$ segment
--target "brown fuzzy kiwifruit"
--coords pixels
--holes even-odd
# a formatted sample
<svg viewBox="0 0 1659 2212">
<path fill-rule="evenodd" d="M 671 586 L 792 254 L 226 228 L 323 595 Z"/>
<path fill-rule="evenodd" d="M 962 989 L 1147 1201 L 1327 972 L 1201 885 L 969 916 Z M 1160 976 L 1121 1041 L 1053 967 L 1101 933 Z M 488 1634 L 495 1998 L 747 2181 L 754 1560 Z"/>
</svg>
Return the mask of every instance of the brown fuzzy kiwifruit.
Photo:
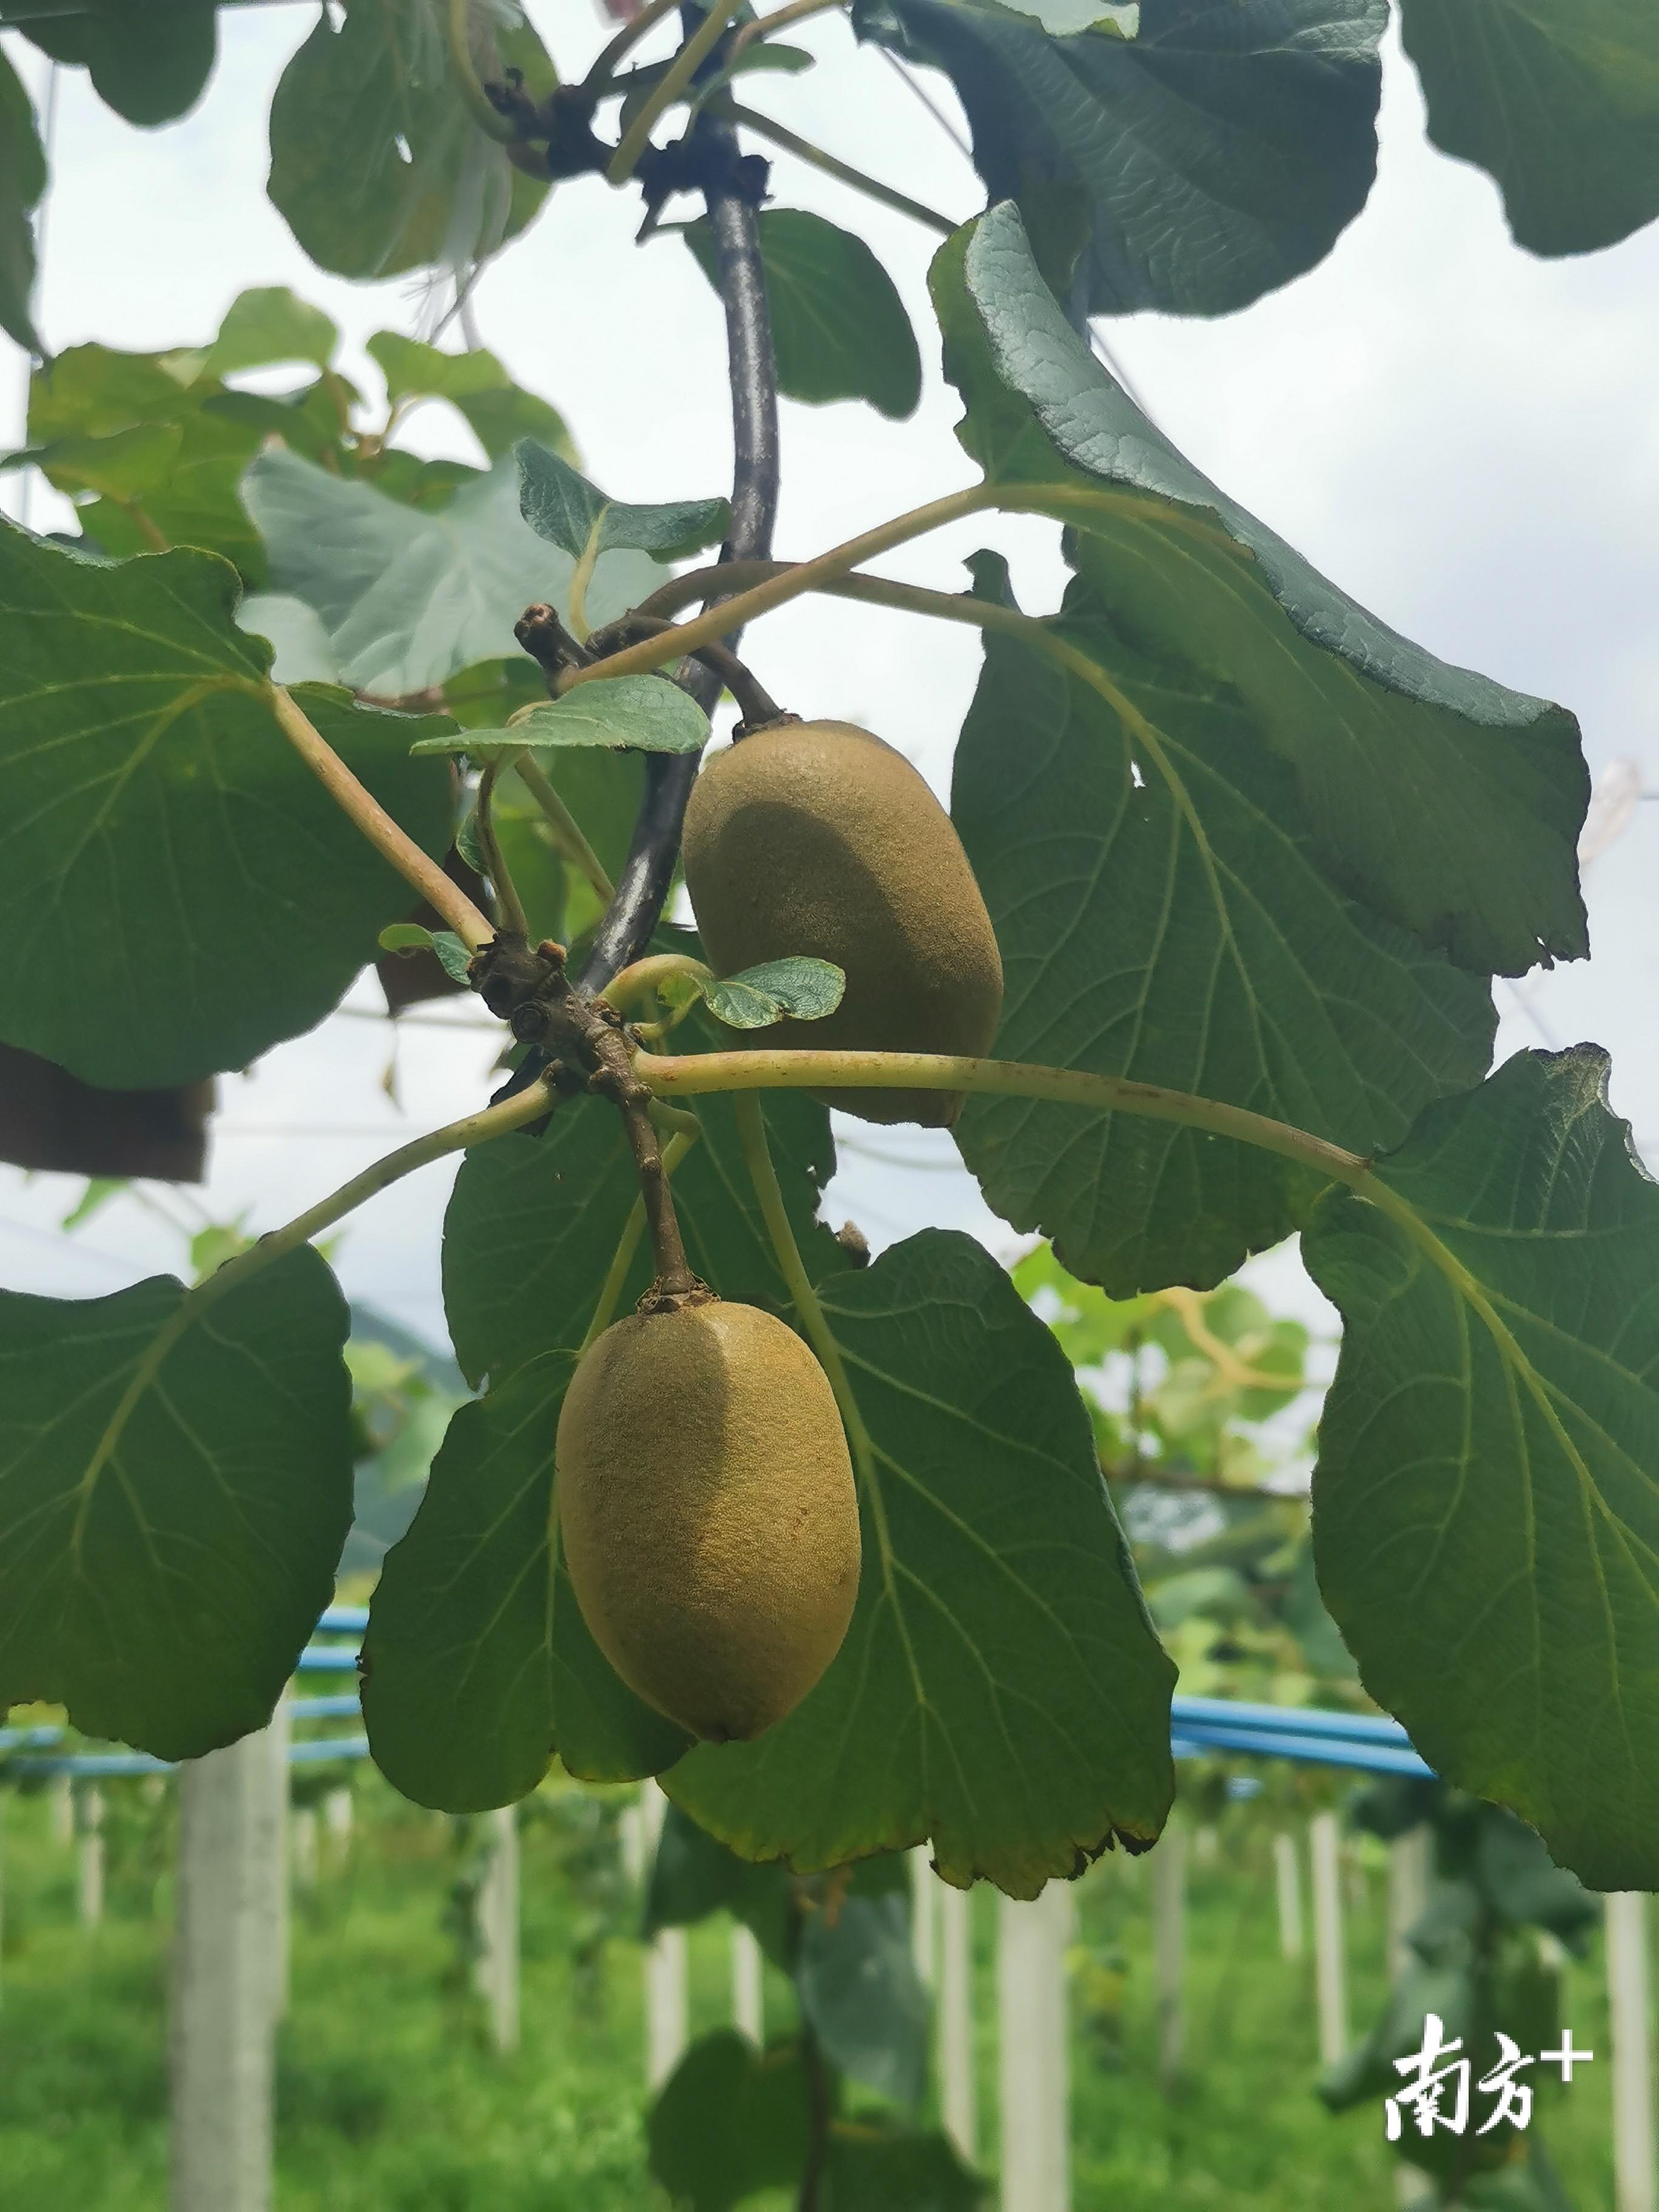
<svg viewBox="0 0 1659 2212">
<path fill-rule="evenodd" d="M 793 954 L 833 962 L 847 976 L 842 1005 L 823 1019 L 780 1023 L 767 1036 L 791 1048 L 906 1051 L 975 1056 L 989 1052 L 1000 1016 L 1003 977 L 994 931 L 954 826 L 918 771 L 883 740 L 850 724 L 818 721 L 766 725 L 710 758 L 696 780 L 685 815 L 684 848 L 687 884 L 707 956 L 723 975 Z M 823 1093 L 836 1106 L 872 1121 L 949 1124 L 961 1105 L 960 1095 L 944 1091 L 847 1090 Z"/>
<path fill-rule="evenodd" d="M 828 1378 L 808 1349 L 783 1322 L 757 1308 L 709 1298 L 628 1316 L 606 1329 L 584 1353 L 567 1392 L 556 1438 L 556 1510 L 560 1538 L 580 1609 L 606 1659 L 638 1696 L 700 1738 L 750 1740 L 783 1717 L 813 1687 L 841 1646 L 857 1595 L 861 1547 L 854 1479 L 839 1412 Z"/>
</svg>

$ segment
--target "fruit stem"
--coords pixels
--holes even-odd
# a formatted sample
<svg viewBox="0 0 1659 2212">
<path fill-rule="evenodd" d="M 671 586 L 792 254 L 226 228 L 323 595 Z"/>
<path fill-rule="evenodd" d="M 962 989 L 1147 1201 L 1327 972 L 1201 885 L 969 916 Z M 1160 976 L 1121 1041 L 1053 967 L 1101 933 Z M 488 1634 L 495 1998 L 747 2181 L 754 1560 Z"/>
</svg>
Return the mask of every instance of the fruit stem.
<svg viewBox="0 0 1659 2212">
<path fill-rule="evenodd" d="M 1224 1102 L 1114 1076 L 999 1060 L 924 1054 L 771 1048 L 672 1056 L 636 1052 L 632 1065 L 636 1078 L 659 1097 L 675 1097 L 719 1091 L 747 1092 L 768 1089 L 912 1089 L 1025 1097 L 1107 1112 L 1121 1110 L 1251 1144 L 1357 1189 L 1370 1184 L 1370 1160 L 1305 1131 Z"/>
<path fill-rule="evenodd" d="M 839 1346 L 806 1270 L 793 1231 L 770 1152 L 759 1099 L 751 1091 L 737 1093 L 732 1101 L 741 1148 L 770 1241 L 799 1323 L 830 1384 L 843 1423 L 861 1492 L 870 1495 L 873 1489 L 873 1457 L 870 1437 L 851 1386 Z"/>
<path fill-rule="evenodd" d="M 487 865 L 487 872 L 494 890 L 501 929 L 528 939 L 531 933 L 525 910 L 500 845 L 494 822 L 493 805 L 496 781 L 503 767 L 520 757 L 496 754 L 486 763 L 482 773 L 474 805 L 478 843 Z"/>
<path fill-rule="evenodd" d="M 687 1261 L 657 1131 L 651 1115 L 652 1093 L 633 1072 L 629 1050 L 619 1030 L 612 1030 L 594 1040 L 593 1050 L 599 1065 L 592 1086 L 611 1098 L 620 1110 L 640 1179 L 644 1214 L 650 1233 L 655 1266 L 653 1291 L 666 1298 L 684 1297 L 705 1289 Z"/>
<path fill-rule="evenodd" d="M 326 742 L 284 686 L 267 684 L 262 693 L 278 726 L 337 802 L 391 865 L 474 951 L 495 938 L 495 927 L 461 889 L 406 833 Z"/>
<path fill-rule="evenodd" d="M 580 1348 L 584 1352 L 610 1325 L 620 1303 L 632 1263 L 647 1225 L 643 1198 L 636 1201 L 625 1224 Z M 698 1133 L 679 1133 L 672 1136 L 661 1152 L 664 1176 L 670 1177 L 696 1141 Z"/>
</svg>

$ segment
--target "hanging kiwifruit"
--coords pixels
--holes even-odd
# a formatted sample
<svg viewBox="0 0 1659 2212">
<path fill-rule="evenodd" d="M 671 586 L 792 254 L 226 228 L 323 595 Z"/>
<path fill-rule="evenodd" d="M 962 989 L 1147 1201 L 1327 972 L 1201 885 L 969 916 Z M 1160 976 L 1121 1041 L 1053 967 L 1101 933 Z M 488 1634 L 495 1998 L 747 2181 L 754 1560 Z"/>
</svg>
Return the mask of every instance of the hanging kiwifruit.
<svg viewBox="0 0 1659 2212">
<path fill-rule="evenodd" d="M 584 1353 L 568 1390 L 556 1434 L 556 1514 L 571 1581 L 584 1618 L 611 1665 L 639 1696 L 700 1738 L 750 1740 L 784 1717 L 814 1686 L 840 1648 L 856 1599 L 861 1550 L 854 1475 L 837 1405 L 823 1369 L 792 1330 L 762 1310 L 705 1297 L 628 1316 L 606 1329 Z"/>
<path fill-rule="evenodd" d="M 866 731 L 841 722 L 781 722 L 756 730 L 710 759 L 696 781 L 685 817 L 684 850 L 687 884 L 708 958 L 725 975 L 788 955 L 815 956 L 845 971 L 845 995 L 835 1013 L 817 1021 L 781 1023 L 767 1036 L 791 1047 L 983 1055 L 990 1049 L 1000 1016 L 1003 977 L 995 935 L 978 886 L 951 820 L 918 772 L 897 752 Z M 941 1091 L 841 1091 L 823 1094 L 837 1107 L 874 1121 L 949 1124 L 961 1104 L 960 1095 Z"/>
</svg>

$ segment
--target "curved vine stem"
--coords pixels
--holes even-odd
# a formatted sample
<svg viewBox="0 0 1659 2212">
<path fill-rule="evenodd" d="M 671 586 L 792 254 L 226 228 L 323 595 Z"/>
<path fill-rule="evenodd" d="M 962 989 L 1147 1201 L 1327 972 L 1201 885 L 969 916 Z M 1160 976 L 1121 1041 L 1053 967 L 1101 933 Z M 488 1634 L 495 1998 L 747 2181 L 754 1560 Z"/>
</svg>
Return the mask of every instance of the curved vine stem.
<svg viewBox="0 0 1659 2212">
<path fill-rule="evenodd" d="M 579 869 L 601 901 L 608 903 L 616 893 L 614 885 L 573 813 L 546 775 L 526 749 L 514 761 L 514 772 L 541 809 L 561 854 Z"/>
<path fill-rule="evenodd" d="M 501 848 L 494 821 L 493 805 L 496 781 L 504 766 L 515 765 L 520 756 L 496 754 L 487 763 L 482 773 L 475 803 L 475 816 L 478 839 L 503 928 L 528 939 L 530 930 L 523 904 Z"/>
<path fill-rule="evenodd" d="M 959 227 L 955 221 L 868 175 L 766 115 L 734 103 L 729 109 L 731 119 L 866 197 L 908 216 L 947 237 Z"/>
<path fill-rule="evenodd" d="M 651 955 L 620 972 L 599 995 L 619 1012 L 625 1012 L 664 982 L 676 976 L 684 976 L 699 984 L 713 980 L 713 970 L 689 956 L 675 954 Z"/>
<path fill-rule="evenodd" d="M 1122 1111 L 1242 1141 L 1357 1188 L 1369 1182 L 1370 1160 L 1297 1127 L 1229 1103 L 1126 1079 L 994 1059 L 922 1054 L 773 1048 L 670 1056 L 636 1052 L 633 1072 L 657 1096 L 671 1099 L 720 1091 L 748 1092 L 768 1089 L 921 1089 L 985 1095 L 1020 1096 L 1106 1112 Z"/>
<path fill-rule="evenodd" d="M 767 40 L 792 24 L 846 5 L 844 0 L 791 0 L 768 15 L 742 27 L 735 33 L 730 50 L 730 58 L 734 60 L 750 45 Z"/>
<path fill-rule="evenodd" d="M 752 1091 L 738 1094 L 732 1100 L 741 1148 L 774 1252 L 802 1328 L 829 1381 L 840 1411 L 861 1492 L 869 1492 L 873 1486 L 873 1454 L 870 1437 L 848 1378 L 841 1350 L 801 1259 L 771 1157 L 759 1100 Z M 639 1071 L 643 1054 L 634 1063 Z M 708 1055 L 718 1059 L 741 1055 Z"/>
<path fill-rule="evenodd" d="M 705 58 L 711 52 L 731 21 L 745 3 L 745 0 L 711 0 L 705 18 L 682 46 L 675 59 L 646 100 L 623 137 L 606 171 L 607 181 L 615 186 L 628 181 L 660 116 L 678 100 Z"/>
<path fill-rule="evenodd" d="M 453 71 L 465 104 L 474 122 L 489 137 L 502 143 L 516 142 L 520 135 L 515 126 L 494 106 L 478 76 L 473 61 L 469 37 L 471 0 L 448 0 L 445 20 L 446 39 Z"/>
<path fill-rule="evenodd" d="M 582 90 L 597 98 L 602 95 L 622 60 L 639 40 L 679 5 L 679 0 L 648 0 L 636 15 L 617 32 L 599 53 L 582 81 Z"/>
<path fill-rule="evenodd" d="M 283 686 L 266 684 L 259 691 L 277 724 L 337 802 L 373 845 L 474 951 L 495 935 L 495 927 L 465 893 L 409 836 L 326 742 Z"/>
<path fill-rule="evenodd" d="M 763 582 L 726 597 L 696 617 L 580 669 L 567 670 L 557 680 L 562 695 L 583 682 L 636 672 L 650 672 L 726 635 L 750 619 L 787 604 L 806 592 L 823 589 L 865 562 L 952 522 L 1006 503 L 996 487 L 983 483 L 939 498 L 895 518 L 806 562 L 779 566 Z M 718 569 L 700 571 L 702 590 L 712 591 L 720 574 Z"/>
</svg>

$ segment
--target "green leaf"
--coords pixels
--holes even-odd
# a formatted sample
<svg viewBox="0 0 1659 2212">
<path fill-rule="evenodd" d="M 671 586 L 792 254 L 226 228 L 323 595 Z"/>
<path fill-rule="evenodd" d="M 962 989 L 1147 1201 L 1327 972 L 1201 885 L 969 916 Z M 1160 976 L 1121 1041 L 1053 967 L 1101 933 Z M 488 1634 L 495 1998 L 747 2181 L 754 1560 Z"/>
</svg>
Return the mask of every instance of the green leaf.
<svg viewBox="0 0 1659 2212">
<path fill-rule="evenodd" d="M 884 269 L 862 239 L 817 215 L 797 210 L 768 209 L 757 219 L 781 392 L 811 404 L 864 398 L 890 418 L 902 418 L 912 414 L 921 398 L 921 371 L 916 340 L 902 302 Z M 715 249 L 707 216 L 690 224 L 683 234 L 706 276 L 715 283 Z"/>
<path fill-rule="evenodd" d="M 450 402 L 470 424 L 492 462 L 511 449 L 521 437 L 534 437 L 544 445 L 568 453 L 571 441 L 562 419 L 552 405 L 514 385 L 494 355 L 482 349 L 455 355 L 399 334 L 384 331 L 369 338 L 367 349 L 386 376 L 388 397 L 394 404 L 435 397 Z"/>
<path fill-rule="evenodd" d="M 805 2166 L 809 2137 L 806 2086 L 796 2045 L 786 2043 L 760 2053 L 736 2030 L 720 2030 L 695 2043 L 659 2095 L 647 2121 L 651 2173 L 676 2204 L 695 2212 L 727 2212 L 762 2190 L 794 2190 Z"/>
<path fill-rule="evenodd" d="M 1427 1109 L 1406 1145 L 1380 1162 L 1363 1192 L 1328 1194 L 1303 1237 L 1309 1269 L 1347 1322 L 1338 1371 L 1325 1407 L 1314 1486 L 1316 1553 L 1321 1588 L 1372 1696 L 1402 1720 L 1427 1762 L 1452 1782 L 1512 1808 L 1541 1834 L 1553 1856 L 1599 1890 L 1659 1886 L 1659 1643 L 1653 1635 L 1659 1560 L 1659 1194 L 1631 1155 L 1627 1127 L 1606 1109 L 1606 1055 L 1583 1046 L 1560 1054 L 1520 1054 L 1475 1091 Z"/>
<path fill-rule="evenodd" d="M 46 186 L 46 166 L 30 99 L 9 58 L 0 52 L 0 328 L 27 350 L 38 353 L 44 350 L 33 325 L 31 305 L 36 268 L 33 212 Z"/>
<path fill-rule="evenodd" d="M 1589 788 L 1575 720 L 1564 711 L 1443 663 L 1387 629 L 1192 468 L 1146 421 L 1071 328 L 1037 273 L 1016 210 L 1003 205 L 942 249 L 934 266 L 935 296 L 946 336 L 946 368 L 968 402 L 963 441 L 1011 505 L 1054 514 L 1069 525 L 1068 557 L 1094 586 L 1127 641 L 1153 658 L 1166 653 L 1237 692 L 1268 741 L 1295 768 L 1303 813 L 1323 867 L 1340 885 L 1472 969 L 1514 975 L 1549 958 L 1582 957 L 1587 940 L 1574 852 Z"/>
<path fill-rule="evenodd" d="M 307 1029 L 331 1008 L 374 951 L 377 930 L 409 908 L 409 890 L 332 801 L 274 721 L 264 685 L 265 650 L 235 628 L 236 572 L 214 555 L 184 550 L 118 564 L 95 563 L 5 526 L 0 536 L 0 925 L 10 949 L 10 981 L 0 1008 L 0 1035 L 94 1082 L 123 1088 L 178 1084 L 245 1065 L 275 1042 Z M 449 844 L 451 799 L 445 770 L 407 757 L 419 720 L 356 708 L 338 692 L 307 690 L 298 696 L 315 725 L 413 838 L 435 857 Z"/>
<path fill-rule="evenodd" d="M 20 26 L 32 42 L 60 63 L 86 66 L 99 97 L 129 122 L 150 127 L 172 121 L 194 106 L 211 73 L 216 52 L 216 0 L 88 0 L 61 17 L 36 15 Z"/>
<path fill-rule="evenodd" d="M 359 690 L 395 698 L 424 691 L 479 661 L 520 653 L 513 627 L 528 603 L 547 600 L 564 605 L 574 568 L 570 559 L 544 544 L 519 517 L 514 465 L 507 460 L 471 478 L 435 514 L 404 505 L 367 482 L 342 479 L 289 451 L 260 453 L 242 477 L 242 497 L 269 553 L 271 589 L 303 600 L 320 616 L 346 681 Z M 638 556 L 619 551 L 604 557 L 589 587 L 590 610 L 597 621 L 622 611 L 659 580 L 655 566 Z"/>
<path fill-rule="evenodd" d="M 473 120 L 452 73 L 442 23 L 447 0 L 407 0 L 394 8 L 380 0 L 346 0 L 343 24 L 337 33 L 325 10 L 282 76 L 271 106 L 270 196 L 311 259 L 336 274 L 367 281 L 438 264 L 458 268 L 486 258 L 533 219 L 550 186 L 510 165 L 504 149 Z M 517 26 L 501 40 L 501 61 L 520 69 L 532 98 L 549 92 L 556 80 L 544 51 L 516 9 Z M 485 65 L 485 77 L 501 77 L 501 68 Z"/>
<path fill-rule="evenodd" d="M 691 1821 L 678 1807 L 667 1806 L 647 1886 L 641 1935 L 647 1942 L 664 1928 L 690 1926 L 722 1910 L 751 1930 L 768 1955 L 781 1971 L 791 1972 L 788 1936 L 791 1906 L 789 1878 L 779 1865 L 758 1866 L 740 1859 Z"/>
<path fill-rule="evenodd" d="M 1096 592 L 1079 582 L 1049 632 L 1083 658 L 1087 674 L 1056 665 L 1016 637 L 988 634 L 984 671 L 957 754 L 952 812 L 995 926 L 1006 980 L 999 1056 L 1125 1077 L 1249 1107 L 1363 1153 L 1400 1142 L 1429 1099 L 1478 1081 L 1488 1065 L 1496 1020 L 1489 988 L 1342 894 L 1321 870 L 1291 773 L 1227 688 L 1171 659 L 1145 660 L 1115 635 Z M 968 1100 L 957 1127 L 960 1148 L 993 1206 L 1015 1226 L 1048 1234 L 1066 1269 L 1121 1297 L 1176 1282 L 1210 1286 L 1297 1226 L 1314 1188 L 1307 1173 L 1256 1148 L 1136 1116 L 988 1097 Z"/>
<path fill-rule="evenodd" d="M 536 705 L 520 720 L 501 729 L 471 729 L 421 741 L 421 751 L 474 754 L 495 750 L 556 750 L 573 747 L 657 753 L 697 753 L 708 742 L 708 719 L 689 694 L 665 678 L 653 674 L 592 680 L 557 699 Z"/>
<path fill-rule="evenodd" d="M 204 374 L 220 378 L 250 369 L 298 361 L 328 370 L 338 341 L 337 325 L 321 310 L 307 304 L 284 286 L 246 289 L 232 304 L 203 363 Z"/>
<path fill-rule="evenodd" d="M 382 950 L 392 952 L 422 950 L 433 952 L 452 980 L 462 984 L 469 984 L 471 957 L 462 939 L 452 931 L 433 932 L 417 924 L 404 922 L 392 925 L 380 931 L 376 942 Z"/>
<path fill-rule="evenodd" d="M 77 510 L 82 525 L 100 550 L 118 557 L 155 550 L 157 543 L 197 544 L 234 561 L 245 577 L 256 585 L 264 579 L 264 550 L 238 497 L 238 480 L 270 427 L 263 410 L 277 404 L 226 392 L 204 368 L 204 353 L 136 355 L 90 344 L 69 349 L 37 371 L 31 383 L 28 423 L 33 445 L 53 483 L 67 492 L 89 490 L 99 496 Z M 279 418 L 289 426 L 299 418 L 287 407 Z"/>
<path fill-rule="evenodd" d="M 364 1711 L 377 1763 L 416 1802 L 460 1811 L 514 1802 L 537 1784 L 556 1751 L 568 1770 L 592 1780 L 619 1780 L 659 1771 L 682 1753 L 688 1739 L 621 1684 L 589 1637 L 562 1569 L 549 1573 L 554 1446 L 562 1395 L 639 1184 L 617 1115 L 592 1099 L 562 1104 L 543 1137 L 502 1138 L 465 1156 L 447 1212 L 444 1247 L 444 1294 L 458 1358 L 470 1381 L 490 1378 L 488 1395 L 457 1416 L 409 1534 L 388 1554 L 371 1609 Z M 676 1203 L 693 1267 L 723 1295 L 787 1312 L 788 1303 L 743 1171 L 730 1102 L 699 1102 L 707 1133 L 675 1176 Z M 792 1215 L 808 1265 L 823 1273 L 842 1261 L 838 1246 L 812 1217 L 833 1164 L 826 1110 L 805 1097 L 780 1095 L 765 1106 Z M 650 1270 L 638 1253 L 618 1310 L 645 1290 Z"/>
<path fill-rule="evenodd" d="M 834 1012 L 844 994 L 845 972 L 829 963 L 803 956 L 763 963 L 733 977 L 713 980 L 701 988 L 713 1014 L 728 1027 L 746 1030 L 765 1027 L 786 1017 L 808 1020 L 822 1018 Z"/>
<path fill-rule="evenodd" d="M 305 1248 L 285 1256 L 201 1310 L 188 1306 L 181 1284 L 158 1277 L 102 1299 L 77 1302 L 0 1293 L 0 1705 L 37 1699 L 64 1703 L 77 1729 L 171 1759 L 196 1757 L 264 1723 L 331 1589 L 351 1512 L 349 1389 L 342 1358 L 348 1310 L 324 1261 Z"/>
<path fill-rule="evenodd" d="M 824 1285 L 820 1294 L 872 1444 L 873 1467 L 860 1484 L 865 1565 L 854 1619 L 838 1657 L 801 1706 L 752 1745 L 698 1746 L 663 1778 L 672 1799 L 744 1857 L 784 1857 L 803 1871 L 929 1839 L 941 1875 L 960 1886 L 983 1875 L 1012 1895 L 1034 1896 L 1048 1878 L 1072 1876 L 1115 1837 L 1142 1847 L 1158 1832 L 1171 1798 L 1168 1701 L 1174 1672 L 1151 1630 L 1096 1457 L 1091 1425 L 1064 1354 L 982 1247 L 960 1234 L 927 1231 Z"/>
<path fill-rule="evenodd" d="M 1614 243 L 1659 216 L 1659 18 L 1646 0 L 1577 0 L 1566 8 L 1546 0 L 1401 0 L 1402 41 L 1423 82 L 1430 137 L 1442 150 L 1486 168 L 1501 186 L 1510 227 L 1518 244 L 1540 255 L 1587 252 Z"/>
<path fill-rule="evenodd" d="M 611 501 L 564 459 L 529 437 L 515 448 L 520 475 L 520 503 L 524 519 L 538 535 L 579 561 L 589 563 L 617 548 L 648 552 L 659 562 L 673 562 L 718 541 L 730 524 L 729 502 L 720 498 L 644 506 Z M 589 620 L 596 626 L 604 619 L 589 606 Z"/>
<path fill-rule="evenodd" d="M 1058 186 L 1081 190 L 1089 201 L 1091 235 L 1070 305 L 1077 315 L 1143 311 L 1214 315 L 1237 309 L 1316 264 L 1364 205 L 1375 173 L 1383 0 L 1141 0 L 1138 37 L 1088 27 L 1055 37 L 1029 15 L 981 0 L 857 0 L 853 15 L 860 34 L 949 74 L 970 121 L 975 161 L 992 199 L 1038 199 Z"/>
<path fill-rule="evenodd" d="M 795 1978 L 801 2007 L 831 2065 L 842 2073 L 913 2111 L 921 2104 L 927 2085 L 930 2006 L 914 1964 L 908 1896 L 892 1893 L 880 1897 L 848 1896 L 832 1921 L 823 1913 L 813 1916 L 804 1926 Z"/>
</svg>

